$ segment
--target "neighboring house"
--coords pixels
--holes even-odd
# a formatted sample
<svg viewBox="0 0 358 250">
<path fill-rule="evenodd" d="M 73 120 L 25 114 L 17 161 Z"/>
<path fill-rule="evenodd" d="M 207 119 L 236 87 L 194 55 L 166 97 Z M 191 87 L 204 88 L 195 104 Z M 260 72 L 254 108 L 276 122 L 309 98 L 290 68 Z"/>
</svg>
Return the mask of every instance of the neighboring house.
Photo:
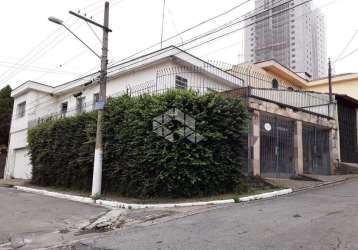
<svg viewBox="0 0 358 250">
<path fill-rule="evenodd" d="M 358 73 L 349 73 L 333 76 L 332 79 L 332 90 L 338 105 L 338 116 L 340 136 L 340 159 L 342 162 L 353 163 L 358 163 L 358 88 Z M 313 91 L 327 93 L 329 88 L 328 83 L 328 78 L 325 78 L 310 82 L 309 81 L 307 89 Z"/>
<path fill-rule="evenodd" d="M 332 91 L 335 93 L 344 95 L 348 95 L 353 98 L 358 99 L 358 73 L 346 73 L 348 74 L 344 74 L 333 76 L 332 79 Z M 307 85 L 307 89 L 313 91 L 327 93 L 329 88 L 328 85 L 328 78 L 323 78 L 318 80 L 309 82 Z"/>
<path fill-rule="evenodd" d="M 247 145 L 248 173 L 272 177 L 286 177 L 306 173 L 331 174 L 335 173 L 339 149 L 338 137 L 339 138 L 336 114 L 336 103 L 330 104 L 328 94 L 303 91 L 309 85 L 307 80 L 274 61 L 261 62 L 253 65 L 241 65 L 222 68 L 210 64 L 175 47 L 170 47 L 109 67 L 108 73 L 107 96 L 112 97 L 125 94 L 136 96 L 143 94 L 159 94 L 171 89 L 192 89 L 201 94 L 211 92 L 220 92 L 225 95 L 241 98 L 248 109 L 251 115 Z M 6 178 L 14 177 L 27 179 L 31 178 L 31 166 L 27 150 L 27 133 L 28 129 L 44 121 L 61 117 L 74 115 L 83 112 L 94 110 L 95 103 L 98 98 L 98 72 L 58 86 L 53 87 L 30 81 L 13 90 L 14 107 L 5 175 Z"/>
</svg>

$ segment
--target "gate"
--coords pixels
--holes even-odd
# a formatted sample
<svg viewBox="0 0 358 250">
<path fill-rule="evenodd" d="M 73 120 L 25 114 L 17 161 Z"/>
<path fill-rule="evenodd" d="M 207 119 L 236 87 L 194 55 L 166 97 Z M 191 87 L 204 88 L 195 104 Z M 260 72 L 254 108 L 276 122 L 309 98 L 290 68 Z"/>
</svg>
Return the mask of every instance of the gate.
<svg viewBox="0 0 358 250">
<path fill-rule="evenodd" d="M 292 120 L 263 113 L 261 113 L 260 124 L 260 156 L 261 174 L 263 177 L 288 178 L 294 174 L 294 121 Z"/>
<path fill-rule="evenodd" d="M 302 138 L 303 144 L 303 151 L 304 169 L 304 173 L 309 174 L 329 175 L 331 171 L 330 170 L 330 165 L 329 142 L 329 130 L 318 127 L 312 125 L 304 124 L 302 132 L 303 140 Z"/>
</svg>

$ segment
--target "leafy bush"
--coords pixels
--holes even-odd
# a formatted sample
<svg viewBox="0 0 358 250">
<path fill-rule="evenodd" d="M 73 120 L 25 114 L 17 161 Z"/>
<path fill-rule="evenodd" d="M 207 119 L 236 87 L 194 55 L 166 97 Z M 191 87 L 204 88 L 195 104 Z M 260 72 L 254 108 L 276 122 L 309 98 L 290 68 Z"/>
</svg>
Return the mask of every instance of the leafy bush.
<svg viewBox="0 0 358 250">
<path fill-rule="evenodd" d="M 199 195 L 208 195 L 236 191 L 242 186 L 243 156 L 246 152 L 245 147 L 247 131 L 247 114 L 245 109 L 238 99 L 230 99 L 217 95 L 209 95 L 201 96 L 189 91 L 174 91 L 158 96 L 150 96 L 132 97 L 126 96 L 110 99 L 106 106 L 104 120 L 104 147 L 103 192 L 113 192 L 132 197 L 153 197 L 157 196 L 174 197 L 187 197 Z M 95 130 L 95 114 L 85 114 L 77 117 L 68 118 L 43 124 L 29 131 L 29 142 L 33 166 L 33 182 L 42 185 L 51 185 L 89 190 L 91 185 Z M 204 139 L 197 143 L 193 143 L 183 136 L 175 135 L 175 140 L 171 142 L 153 132 L 153 119 L 158 116 L 173 108 L 178 109 L 196 119 L 196 130 Z M 173 121 L 168 124 L 168 128 L 174 131 L 182 126 L 179 122 Z"/>
<path fill-rule="evenodd" d="M 91 133 L 94 129 L 96 120 L 94 112 L 89 114 L 82 114 L 78 116 L 51 121 L 41 124 L 34 128 L 29 130 L 28 138 L 32 167 L 32 183 L 45 186 L 54 186 L 84 190 L 90 190 L 92 182 L 92 175 L 94 151 L 95 147 L 93 133 Z"/>
</svg>

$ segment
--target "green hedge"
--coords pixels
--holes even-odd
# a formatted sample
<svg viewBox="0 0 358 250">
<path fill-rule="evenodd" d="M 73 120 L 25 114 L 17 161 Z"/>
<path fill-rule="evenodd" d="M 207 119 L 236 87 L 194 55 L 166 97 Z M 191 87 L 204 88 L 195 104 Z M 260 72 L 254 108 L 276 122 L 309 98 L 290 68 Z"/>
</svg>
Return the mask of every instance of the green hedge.
<svg viewBox="0 0 358 250">
<path fill-rule="evenodd" d="M 208 195 L 236 191 L 243 181 L 242 174 L 247 134 L 247 112 L 239 100 L 226 98 L 216 95 L 199 96 L 193 92 L 187 91 L 173 91 L 160 96 L 150 96 L 134 97 L 124 96 L 112 99 L 107 103 L 104 119 L 104 143 L 103 192 L 112 192 L 131 197 L 187 197 L 199 195 Z M 95 114 L 86 114 L 75 117 L 59 120 L 40 125 L 29 132 L 29 141 L 33 170 L 33 183 L 41 185 L 49 185 L 86 190 L 90 190 L 92 174 L 95 131 Z M 153 118 L 175 107 L 196 119 L 196 131 L 205 138 L 196 144 L 183 137 L 177 135 L 174 142 L 169 141 L 153 132 Z M 173 122 L 169 125 L 172 131 L 180 127 L 179 122 Z"/>
</svg>

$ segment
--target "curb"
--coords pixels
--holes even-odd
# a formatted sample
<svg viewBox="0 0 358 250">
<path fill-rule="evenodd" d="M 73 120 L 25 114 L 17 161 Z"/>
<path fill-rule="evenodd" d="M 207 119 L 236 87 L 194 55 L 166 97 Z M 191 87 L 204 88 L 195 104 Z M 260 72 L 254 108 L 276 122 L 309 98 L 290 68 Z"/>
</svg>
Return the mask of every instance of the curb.
<svg viewBox="0 0 358 250">
<path fill-rule="evenodd" d="M 161 208 L 159 209 L 166 208 L 186 207 L 199 206 L 227 204 L 235 203 L 234 199 L 223 200 L 219 200 L 203 202 L 180 203 L 162 204 L 131 204 L 114 201 L 104 200 L 99 199 L 94 201 L 92 198 L 65 194 L 38 189 L 31 188 L 19 186 L 14 186 L 14 188 L 20 191 L 42 195 L 56 198 L 69 200 L 89 204 L 93 204 L 113 209 L 118 208 L 128 209 L 132 209 Z M 277 191 L 255 195 L 239 198 L 239 202 L 247 202 L 257 200 L 272 198 L 292 193 L 294 191 L 291 189 L 285 189 Z"/>
</svg>

